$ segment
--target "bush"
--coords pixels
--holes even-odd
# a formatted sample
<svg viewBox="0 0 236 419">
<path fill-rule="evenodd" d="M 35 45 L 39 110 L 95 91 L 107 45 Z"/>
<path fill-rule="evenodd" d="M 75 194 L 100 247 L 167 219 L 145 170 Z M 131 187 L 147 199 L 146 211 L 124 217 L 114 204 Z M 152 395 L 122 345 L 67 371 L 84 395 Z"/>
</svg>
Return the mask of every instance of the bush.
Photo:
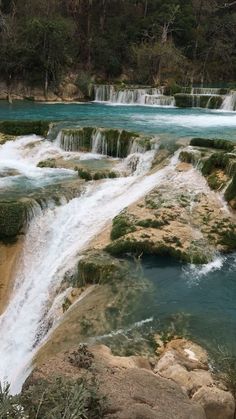
<svg viewBox="0 0 236 419">
<path fill-rule="evenodd" d="M 42 379 L 38 381 L 33 385 L 28 387 L 20 396 L 21 403 L 29 416 L 29 418 L 46 419 L 70 419 L 74 418 L 79 419 L 98 419 L 102 417 L 102 407 L 101 402 L 97 395 L 97 388 L 95 383 L 93 383 L 91 388 L 84 380 L 79 379 L 75 380 L 69 380 L 59 377 L 54 377 L 51 382 Z"/>
</svg>

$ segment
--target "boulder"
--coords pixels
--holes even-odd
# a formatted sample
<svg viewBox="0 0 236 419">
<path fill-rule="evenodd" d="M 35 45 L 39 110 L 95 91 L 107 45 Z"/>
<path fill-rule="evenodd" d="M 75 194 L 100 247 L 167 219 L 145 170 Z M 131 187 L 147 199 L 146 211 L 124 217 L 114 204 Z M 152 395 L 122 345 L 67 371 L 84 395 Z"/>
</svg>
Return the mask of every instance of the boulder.
<svg viewBox="0 0 236 419">
<path fill-rule="evenodd" d="M 214 386 L 212 387 L 204 386 L 196 392 L 192 398 L 192 400 L 200 404 L 204 408 L 206 415 L 206 419 L 234 419 L 235 407 L 235 401 L 233 395 L 229 392 L 218 388 Z"/>
</svg>

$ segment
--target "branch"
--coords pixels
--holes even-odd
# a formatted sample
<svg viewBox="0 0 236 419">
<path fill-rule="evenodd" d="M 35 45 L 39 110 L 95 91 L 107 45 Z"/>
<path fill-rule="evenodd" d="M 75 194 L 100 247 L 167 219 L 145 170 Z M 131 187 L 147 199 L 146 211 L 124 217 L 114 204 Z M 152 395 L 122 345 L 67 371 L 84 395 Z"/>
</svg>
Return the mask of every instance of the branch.
<svg viewBox="0 0 236 419">
<path fill-rule="evenodd" d="M 224 5 L 223 6 L 219 6 L 219 8 L 229 8 L 235 5 L 236 5 L 236 1 L 234 1 L 230 3 L 224 3 Z"/>
</svg>

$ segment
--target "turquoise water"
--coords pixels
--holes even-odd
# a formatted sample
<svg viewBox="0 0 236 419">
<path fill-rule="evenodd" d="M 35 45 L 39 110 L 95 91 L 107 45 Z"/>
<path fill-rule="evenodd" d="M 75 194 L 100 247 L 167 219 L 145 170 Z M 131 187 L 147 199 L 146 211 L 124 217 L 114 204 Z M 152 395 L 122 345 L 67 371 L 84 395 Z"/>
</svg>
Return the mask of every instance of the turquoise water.
<svg viewBox="0 0 236 419">
<path fill-rule="evenodd" d="M 130 327 L 137 322 L 148 321 L 144 324 L 148 331 L 156 331 L 171 327 L 175 329 L 177 333 L 187 334 L 209 348 L 218 344 L 227 346 L 236 350 L 236 306 L 235 302 L 236 288 L 236 255 L 232 255 L 226 258 L 218 259 L 215 264 L 201 267 L 184 266 L 169 259 L 153 257 L 144 259 L 140 268 L 144 277 L 148 278 L 152 285 L 151 290 L 145 293 L 138 308 L 131 313 L 127 313 L 126 326 Z M 161 108 L 136 106 L 110 106 L 98 104 L 45 104 L 26 102 L 17 102 L 12 105 L 5 102 L 0 102 L 0 120 L 18 119 L 32 120 L 45 119 L 51 121 L 62 121 L 62 125 L 66 126 L 83 125 L 114 127 L 127 129 L 147 133 L 160 135 L 169 138 L 177 138 L 199 136 L 224 138 L 236 141 L 236 112 L 229 113 L 196 109 Z M 24 186 L 31 190 L 33 180 L 29 178 Z M 23 180 L 19 179 L 15 193 L 19 193 Z M 37 188 L 37 178 L 32 187 Z M 45 187 L 49 181 L 45 178 Z M 11 188 L 9 183 L 9 192 Z"/>
<path fill-rule="evenodd" d="M 150 326 L 158 329 L 173 328 L 181 334 L 186 334 L 194 338 L 211 349 L 217 345 L 224 345 L 233 350 L 236 350 L 236 306 L 235 302 L 236 288 L 236 253 L 227 257 L 218 260 L 217 264 L 206 267 L 195 267 L 187 266 L 168 260 L 153 257 L 147 258 L 143 261 L 143 272 L 145 276 L 151 280 L 154 290 L 144 295 L 142 308 L 140 311 L 140 319 L 153 317 L 153 321 Z"/>
<path fill-rule="evenodd" d="M 169 333 L 173 336 L 182 336 L 194 340 L 207 349 L 211 355 L 216 356 L 218 347 L 226 351 L 231 355 L 235 355 L 236 347 L 236 307 L 235 303 L 236 287 L 236 253 L 225 257 L 219 257 L 211 264 L 199 266 L 184 265 L 168 258 L 154 256 L 146 257 L 138 265 L 134 263 L 132 271 L 147 279 L 151 285 L 143 294 L 137 306 L 130 308 L 120 330 L 114 332 L 104 338 L 105 343 L 112 345 L 115 350 L 117 346 L 126 350 L 130 348 L 132 353 L 140 350 L 145 342 L 149 341 L 151 335 L 158 333 Z"/>
<path fill-rule="evenodd" d="M 211 111 L 202 109 L 187 109 L 134 106 L 111 106 L 93 103 L 83 104 L 51 104 L 27 102 L 14 102 L 12 105 L 0 100 L 0 120 L 18 119 L 31 120 L 45 119 L 51 121 L 63 121 L 64 124 L 69 126 L 78 125 L 86 125 L 122 128 L 135 131 L 162 135 L 174 138 L 200 136 L 209 137 L 218 137 L 230 139 L 236 142 L 236 112 Z"/>
</svg>

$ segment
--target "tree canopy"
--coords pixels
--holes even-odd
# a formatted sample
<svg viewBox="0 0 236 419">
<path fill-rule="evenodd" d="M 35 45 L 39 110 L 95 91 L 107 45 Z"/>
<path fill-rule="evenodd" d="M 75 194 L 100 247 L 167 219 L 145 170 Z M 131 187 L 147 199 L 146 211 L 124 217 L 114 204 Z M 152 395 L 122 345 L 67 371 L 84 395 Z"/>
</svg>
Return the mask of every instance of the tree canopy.
<svg viewBox="0 0 236 419">
<path fill-rule="evenodd" d="M 83 71 L 105 80 L 113 80 L 124 73 L 130 82 L 157 84 L 169 79 L 184 83 L 215 82 L 234 81 L 236 68 L 236 2 L 223 0 L 160 0 L 0 0 L 0 76 L 9 83 L 13 79 L 26 80 L 30 83 L 44 83 L 46 91 L 49 84 L 56 84 L 62 75 L 70 71 Z"/>
</svg>

